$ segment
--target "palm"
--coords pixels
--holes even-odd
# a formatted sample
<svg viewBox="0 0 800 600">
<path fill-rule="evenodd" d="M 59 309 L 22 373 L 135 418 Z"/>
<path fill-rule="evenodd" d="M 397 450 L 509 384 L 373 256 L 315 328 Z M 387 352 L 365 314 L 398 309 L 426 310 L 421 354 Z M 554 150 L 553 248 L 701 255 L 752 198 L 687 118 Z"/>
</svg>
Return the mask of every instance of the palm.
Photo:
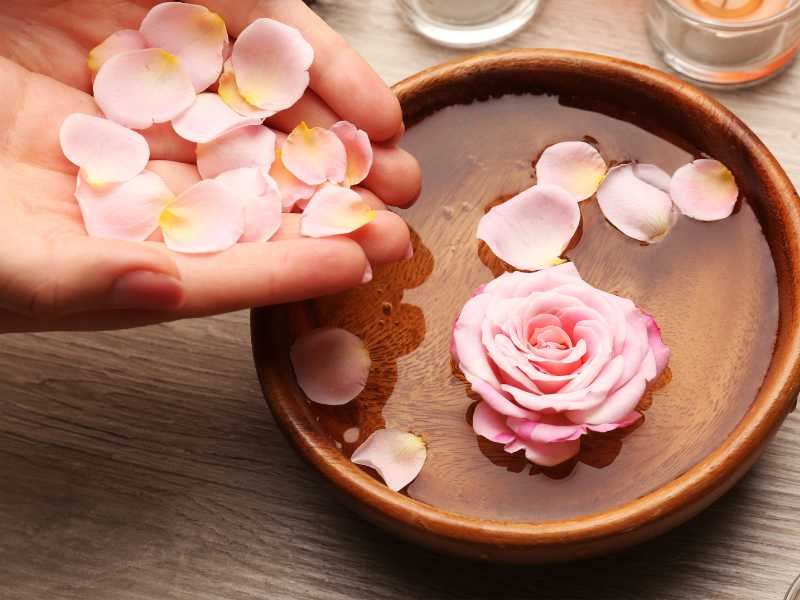
<svg viewBox="0 0 800 600">
<path fill-rule="evenodd" d="M 135 252 L 130 243 L 87 238 L 74 194 L 76 169 L 62 156 L 57 132 L 63 119 L 72 112 L 96 113 L 86 61 L 87 52 L 115 30 L 136 27 L 153 2 L 148 0 L 109 3 L 104 0 L 43 0 L 23 3 L 4 3 L 0 8 L 0 59 L 0 88 L 13 95 L 0 103 L 0 179 L 5 183 L 0 208 L 0 257 L 14 255 L 34 257 L 5 276 L 0 262 L 0 303 L 19 313 L 31 308 L 33 318 L 47 317 L 65 287 L 58 281 L 33 285 L 48 288 L 44 296 L 35 290 L 33 297 L 3 299 L 3 279 L 35 278 L 37 273 L 57 273 L 73 252 L 82 257 L 91 252 L 121 255 L 116 260 L 124 265 L 124 252 Z M 15 328 L 125 326 L 187 316 L 193 316 L 336 291 L 357 283 L 364 268 L 363 252 L 372 263 L 399 259 L 407 246 L 408 232 L 396 216 L 385 213 L 356 237 L 362 252 L 342 240 L 297 239 L 295 216 L 288 214 L 277 240 L 261 245 L 243 244 L 218 255 L 192 256 L 173 254 L 160 244 L 137 245 L 136 252 L 149 251 L 150 257 L 139 256 L 178 272 L 186 290 L 186 303 L 177 313 L 129 313 L 86 317 L 63 324 L 63 314 L 55 315 L 55 322 L 36 325 L 26 322 Z M 151 165 L 177 193 L 197 179 L 196 170 L 188 165 L 194 160 L 193 145 L 177 138 L 167 125 L 143 132 L 151 145 Z M 388 149 L 365 184 L 390 202 L 403 204 L 412 199 L 419 179 L 412 178 L 406 197 L 391 198 L 389 181 L 416 166 L 405 154 Z M 339 117 L 320 96 L 311 91 L 283 119 L 331 120 Z M 206 2 L 225 17 L 234 35 L 241 21 L 264 10 L 258 2 Z M 269 2 L 269 10 L 283 11 L 290 18 L 317 19 L 298 2 Z M 9 312 L 0 309 L 0 330 L 11 329 Z M 310 35 L 336 35 L 329 31 L 318 31 L 321 22 L 311 21 Z M 362 193 L 373 205 L 381 202 L 365 189 Z M 288 122 L 279 118 L 269 124 L 278 128 Z M 246 272 L 257 279 L 242 281 Z M 312 272 L 308 263 L 318 265 Z"/>
</svg>

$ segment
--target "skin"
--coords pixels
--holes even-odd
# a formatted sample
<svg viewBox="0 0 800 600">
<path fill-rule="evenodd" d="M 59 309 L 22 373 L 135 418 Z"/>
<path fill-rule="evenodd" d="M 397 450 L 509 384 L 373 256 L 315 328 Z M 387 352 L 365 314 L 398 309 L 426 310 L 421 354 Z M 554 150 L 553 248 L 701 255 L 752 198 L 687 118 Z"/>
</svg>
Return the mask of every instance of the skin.
<svg viewBox="0 0 800 600">
<path fill-rule="evenodd" d="M 91 96 L 91 81 L 85 58 L 90 50 L 118 28 L 135 28 L 154 2 L 127 0 L 33 0 L 0 4 L 0 182 L 0 332 L 124 328 L 306 298 L 338 292 L 360 284 L 369 263 L 376 265 L 403 259 L 409 248 L 409 229 L 398 215 L 381 209 L 373 222 L 351 235 L 322 239 L 300 238 L 298 215 L 288 215 L 274 239 L 262 244 L 240 244 L 227 251 L 211 255 L 184 255 L 170 252 L 159 242 L 136 243 L 88 238 L 73 194 L 77 169 L 61 155 L 57 134 L 62 120 L 72 112 L 99 113 Z M 404 131 L 398 102 L 374 71 L 340 37 L 299 0 L 208 0 L 204 4 L 224 18 L 233 38 L 254 18 L 271 17 L 298 28 L 315 49 L 310 88 L 296 105 L 266 122 L 275 129 L 290 130 L 302 119 L 312 126 L 328 126 L 344 118 L 365 130 L 376 144 L 374 168 L 358 191 L 375 208 L 410 205 L 419 193 L 420 171 L 415 159 L 394 145 Z M 193 164 L 195 146 L 176 137 L 167 123 L 143 132 L 151 147 L 151 169 L 159 173 L 176 194 L 200 178 Z"/>
</svg>

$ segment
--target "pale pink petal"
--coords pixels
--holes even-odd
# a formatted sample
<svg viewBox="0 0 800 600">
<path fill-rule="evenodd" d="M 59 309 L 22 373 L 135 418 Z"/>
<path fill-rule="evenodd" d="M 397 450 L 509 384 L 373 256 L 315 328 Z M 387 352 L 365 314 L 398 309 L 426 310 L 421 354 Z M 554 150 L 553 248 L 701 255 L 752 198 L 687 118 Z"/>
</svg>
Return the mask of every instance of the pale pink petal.
<svg viewBox="0 0 800 600">
<path fill-rule="evenodd" d="M 301 235 L 312 237 L 322 237 L 350 233 L 372 221 L 375 216 L 375 211 L 354 191 L 350 189 L 332 185 L 325 185 L 316 191 L 303 212 L 300 229 Z"/>
<path fill-rule="evenodd" d="M 497 257 L 519 269 L 536 270 L 548 268 L 563 262 L 560 256 L 566 248 L 580 223 L 580 210 L 573 198 L 562 189 L 554 185 L 537 185 L 524 191 L 507 201 L 491 209 L 479 222 L 477 237 L 487 243 Z"/>
<path fill-rule="evenodd" d="M 514 453 L 520 450 L 524 450 L 526 459 L 535 464 L 545 467 L 555 466 L 562 463 L 578 454 L 580 450 L 580 440 L 575 440 L 559 443 L 550 443 L 532 442 L 520 439 L 519 438 L 505 447 L 505 451 L 509 453 Z"/>
<path fill-rule="evenodd" d="M 281 194 L 283 208 L 284 212 L 290 212 L 298 201 L 310 199 L 318 187 L 305 183 L 296 177 L 284 166 L 281 154 L 281 150 L 276 150 L 275 158 L 270 169 L 269 174 L 277 184 Z"/>
<path fill-rule="evenodd" d="M 93 188 L 79 174 L 75 195 L 79 205 L 87 232 L 89 236 L 137 241 L 144 241 L 157 229 L 160 216 L 165 208 L 174 198 L 172 192 L 158 175 L 149 171 L 144 171 L 126 182 L 108 185 L 100 189 Z"/>
<path fill-rule="evenodd" d="M 149 159 L 149 147 L 144 137 L 140 134 L 114 122 L 106 119 L 79 113 L 73 113 L 68 116 L 61 125 L 59 136 L 61 148 L 67 159 L 81 169 L 88 183 L 96 187 L 129 180 L 143 171 Z"/>
<path fill-rule="evenodd" d="M 282 159 L 286 168 L 302 181 L 311 185 L 321 184 L 327 181 L 340 184 L 345 178 L 347 159 L 345 148 L 343 144 L 337 136 L 329 130 L 319 127 L 310 128 L 302 121 L 288 136 L 282 148 Z"/>
<path fill-rule="evenodd" d="M 225 23 L 220 16 L 199 5 L 180 2 L 164 2 L 153 7 L 144 18 L 139 29 L 151 47 L 163 49 L 177 56 L 191 80 L 197 93 L 203 91 L 216 81 L 220 74 L 223 62 L 223 52 L 228 39 Z"/>
<path fill-rule="evenodd" d="M 347 163 L 344 184 L 349 187 L 358 184 L 366 178 L 371 168 L 373 159 L 373 150 L 368 136 L 366 132 L 357 128 L 354 124 L 346 121 L 339 121 L 329 128 L 340 140 L 345 147 Z"/>
<path fill-rule="evenodd" d="M 505 444 L 512 442 L 516 437 L 514 433 L 506 423 L 506 418 L 500 413 L 494 410 L 486 402 L 479 402 L 476 407 L 473 416 L 472 425 L 476 434 L 494 442 Z"/>
<path fill-rule="evenodd" d="M 282 207 L 280 193 L 272 178 L 263 174 L 262 170 L 256 167 L 246 167 L 222 173 L 215 178 L 236 191 L 245 202 L 245 230 L 239 242 L 263 242 L 271 238 L 278 230 L 282 222 Z"/>
<path fill-rule="evenodd" d="M 259 196 L 267 193 L 267 181 L 266 177 L 261 169 L 257 167 L 244 167 L 224 172 L 216 176 L 215 179 L 230 187 L 243 196 Z"/>
<path fill-rule="evenodd" d="M 671 184 L 671 176 L 664 171 L 659 167 L 655 165 L 644 163 L 633 163 L 633 169 L 636 177 L 654 187 L 664 192 L 669 193 L 669 189 Z"/>
<path fill-rule="evenodd" d="M 147 41 L 139 31 L 130 29 L 122 29 L 113 33 L 100 44 L 92 49 L 88 55 L 87 64 L 92 73 L 96 73 L 105 62 L 113 56 L 125 52 L 144 49 L 149 47 Z"/>
<path fill-rule="evenodd" d="M 160 224 L 166 246 L 173 251 L 188 253 L 206 253 L 223 251 L 234 245 L 244 233 L 245 223 L 244 201 L 234 190 L 218 181 L 209 179 L 197 182 L 181 194 L 162 212 Z"/>
<path fill-rule="evenodd" d="M 734 177 L 730 170 L 718 161 L 710 159 L 699 159 L 678 169 L 673 175 L 670 187 L 670 193 L 672 200 L 678 207 L 682 213 L 697 220 L 708 221 L 720 220 L 727 217 L 732 213 L 738 197 L 738 188 Z"/>
<path fill-rule="evenodd" d="M 237 85 L 241 95 L 250 105 L 276 112 L 290 107 L 301 97 L 309 83 L 308 70 L 313 61 L 314 55 L 312 47 L 303 37 L 297 29 L 274 20 L 263 18 L 254 21 L 243 30 L 234 43 L 231 58 Z"/>
<path fill-rule="evenodd" d="M 617 422 L 594 425 L 587 425 L 587 429 L 593 431 L 602 433 L 622 428 L 628 427 L 642 418 L 642 414 L 636 411 L 633 411 Z"/>
<path fill-rule="evenodd" d="M 344 405 L 360 395 L 366 385 L 371 365 L 369 352 L 360 338 L 344 329 L 328 327 L 323 327 L 306 332 L 291 345 L 290 358 L 298 384 L 309 399 L 314 402 L 327 405 Z"/>
<path fill-rule="evenodd" d="M 537 183 L 557 185 L 567 191 L 575 200 L 580 201 L 590 198 L 597 190 L 602 181 L 607 169 L 607 165 L 598 151 L 588 143 L 575 141 L 557 143 L 549 147 L 543 152 L 536 165 Z"/>
<path fill-rule="evenodd" d="M 272 164 L 275 156 L 275 134 L 269 129 L 260 125 L 253 125 L 238 128 L 208 143 L 198 144 L 197 149 L 197 166 L 202 178 L 212 178 L 226 171 L 246 167 L 260 167 L 266 174 Z"/>
<path fill-rule="evenodd" d="M 492 409 L 507 416 L 527 419 L 534 418 L 537 413 L 521 408 L 492 385 L 466 371 L 464 375 L 471 385 L 473 391 L 479 395 Z"/>
<path fill-rule="evenodd" d="M 408 485 L 418 476 L 424 465 L 427 455 L 425 443 L 419 436 L 403 431 L 388 429 L 381 429 L 376 431 L 360 446 L 353 453 L 351 459 L 354 463 L 369 467 L 377 471 L 388 487 L 394 491 L 399 491 Z"/>
<path fill-rule="evenodd" d="M 196 95 L 188 74 L 182 67 L 178 58 L 162 49 L 151 48 L 122 53 L 108 59 L 98 72 L 93 87 L 96 102 L 107 117 L 125 126 L 136 129 L 145 129 L 156 123 L 169 121 L 190 107 Z"/>
<path fill-rule="evenodd" d="M 636 167 L 630 163 L 611 168 L 597 192 L 598 203 L 605 218 L 625 235 L 637 240 L 650 243 L 662 239 L 669 231 L 677 219 L 678 215 L 668 194 L 638 177 Z M 646 165 L 638 165 L 639 171 Z"/>
<path fill-rule="evenodd" d="M 649 345 L 654 357 L 656 365 L 657 375 L 663 372 L 669 360 L 670 354 L 670 350 L 663 342 L 661 330 L 652 315 L 640 309 L 645 319 L 647 329 Z"/>
<path fill-rule="evenodd" d="M 584 423 L 590 425 L 600 425 L 617 422 L 621 420 L 631 413 L 638 404 L 645 391 L 647 382 L 643 376 L 637 374 L 620 388 L 611 392 L 604 402 L 596 408 L 583 411 L 573 411 L 566 413 L 569 419 L 576 423 Z"/>
<path fill-rule="evenodd" d="M 236 129 L 247 126 L 256 126 L 261 124 L 262 119 L 258 117 L 247 117 L 236 112 L 229 106 L 216 93 L 201 93 L 196 98 L 191 107 L 172 120 L 172 126 L 176 133 L 183 138 L 193 142 L 204 143 L 209 142 Z"/>
<path fill-rule="evenodd" d="M 550 422 L 543 422 L 509 417 L 507 421 L 508 425 L 519 439 L 523 439 L 527 441 L 547 443 L 558 443 L 576 440 L 586 433 L 586 427 L 581 424 L 575 424 L 560 415 L 548 416 Z"/>
<path fill-rule="evenodd" d="M 272 115 L 274 111 L 264 110 L 250 104 L 242 97 L 236 83 L 231 62 L 228 58 L 223 65 L 223 71 L 218 83 L 218 93 L 222 100 L 236 112 L 244 116 L 258 117 L 263 119 Z"/>
</svg>

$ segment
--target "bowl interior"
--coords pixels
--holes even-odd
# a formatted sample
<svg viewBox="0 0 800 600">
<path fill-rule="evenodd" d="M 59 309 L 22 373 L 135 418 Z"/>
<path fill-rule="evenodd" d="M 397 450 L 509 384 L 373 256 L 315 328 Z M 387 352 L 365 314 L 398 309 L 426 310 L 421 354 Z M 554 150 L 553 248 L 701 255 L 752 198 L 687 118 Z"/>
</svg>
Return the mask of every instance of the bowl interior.
<svg viewBox="0 0 800 600">
<path fill-rule="evenodd" d="M 256 360 L 273 409 L 296 443 L 299 435 L 315 446 L 301 448 L 321 470 L 350 492 L 371 486 L 345 458 L 377 427 L 390 426 L 418 432 L 428 441 L 429 459 L 419 478 L 406 490 L 409 497 L 453 515 L 526 524 L 571 520 L 625 506 L 679 479 L 738 435 L 758 398 L 772 419 L 760 425 L 757 442 L 764 440 L 787 410 L 795 382 L 786 379 L 797 340 L 786 314 L 794 305 L 794 275 L 786 258 L 794 249 L 779 200 L 794 191 L 781 188 L 780 168 L 773 177 L 762 169 L 772 166 L 754 155 L 765 151 L 736 119 L 699 95 L 691 99 L 678 89 L 672 97 L 627 64 L 561 55 L 523 60 L 500 56 L 424 74 L 398 87 L 409 131 L 402 144 L 419 158 L 424 174 L 422 196 L 414 207 L 401 212 L 413 231 L 415 254 L 410 261 L 376 269 L 372 283 L 334 297 L 256 311 L 253 322 Z M 582 204 L 582 232 L 567 254 L 590 284 L 629 297 L 656 317 L 673 352 L 669 369 L 642 400 L 643 422 L 625 431 L 586 437 L 577 461 L 543 471 L 475 436 L 469 425 L 474 398 L 452 364 L 448 352 L 451 323 L 472 291 L 507 268 L 475 240 L 476 223 L 490 206 L 534 183 L 531 163 L 549 143 L 583 138 L 597 145 L 608 162 L 631 160 L 656 163 L 669 172 L 693 158 L 710 154 L 733 169 L 743 195 L 734 216 L 712 224 L 683 218 L 664 241 L 647 247 L 625 237 L 601 218 L 595 199 Z M 287 353 L 292 340 L 307 329 L 323 325 L 342 326 L 365 339 L 374 363 L 364 394 L 345 407 L 325 407 L 309 403 L 295 384 Z M 777 335 L 780 360 L 771 363 Z"/>
</svg>

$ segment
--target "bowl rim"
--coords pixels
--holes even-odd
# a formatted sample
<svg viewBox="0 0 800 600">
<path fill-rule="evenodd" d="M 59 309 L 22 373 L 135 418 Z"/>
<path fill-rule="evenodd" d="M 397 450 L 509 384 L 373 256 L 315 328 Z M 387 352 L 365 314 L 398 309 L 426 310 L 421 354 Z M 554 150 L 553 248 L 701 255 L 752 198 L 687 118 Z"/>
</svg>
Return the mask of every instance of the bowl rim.
<svg viewBox="0 0 800 600">
<path fill-rule="evenodd" d="M 642 528 L 653 520 L 673 516 L 679 521 L 692 515 L 692 506 L 710 503 L 739 477 L 756 459 L 764 445 L 794 406 L 800 387 L 800 322 L 791 314 L 781 355 L 774 353 L 770 368 L 771 375 L 762 385 L 754 401 L 733 431 L 702 460 L 675 479 L 638 498 L 611 509 L 568 519 L 537 522 L 509 521 L 479 518 L 443 510 L 392 491 L 352 463 L 329 440 L 326 444 L 308 420 L 300 403 L 280 390 L 278 369 L 260 369 L 268 340 L 263 331 L 269 307 L 251 311 L 251 333 L 254 356 L 262 390 L 279 426 L 302 456 L 337 490 L 373 515 L 380 515 L 427 536 L 480 546 L 531 547 L 561 547 L 613 538 Z M 634 79 L 652 88 L 695 105 L 701 104 L 704 111 L 712 113 L 717 120 L 724 119 L 728 129 L 755 157 L 762 176 L 777 188 L 785 213 L 783 217 L 789 231 L 800 232 L 800 199 L 788 177 L 770 152 L 751 130 L 720 103 L 684 81 L 656 69 L 624 60 L 591 53 L 552 49 L 516 49 L 483 53 L 454 60 L 425 69 L 397 83 L 393 89 L 402 104 L 443 77 L 463 75 L 465 71 L 518 67 L 521 61 L 530 64 L 578 66 L 629 80 Z M 792 289 L 800 288 L 798 268 L 792 266 Z M 791 255 L 800 256 L 800 241 L 791 239 Z M 781 298 L 780 313 L 788 308 Z"/>
</svg>

